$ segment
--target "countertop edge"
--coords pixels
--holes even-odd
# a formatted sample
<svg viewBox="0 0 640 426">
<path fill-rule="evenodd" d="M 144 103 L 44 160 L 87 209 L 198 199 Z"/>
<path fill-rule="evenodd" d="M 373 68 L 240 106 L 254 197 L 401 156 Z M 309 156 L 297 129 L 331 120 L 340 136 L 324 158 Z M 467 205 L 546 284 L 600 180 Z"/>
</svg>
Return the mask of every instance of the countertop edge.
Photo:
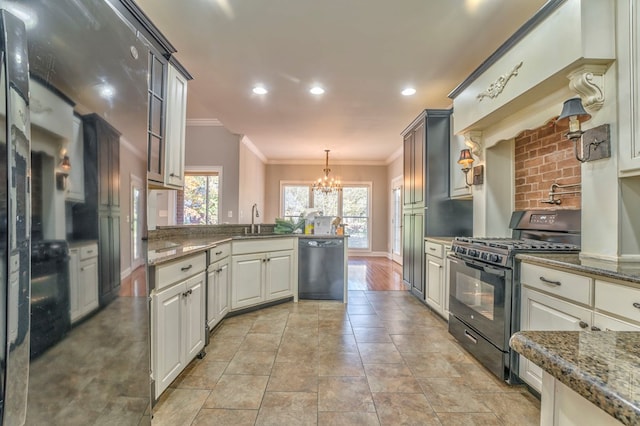
<svg viewBox="0 0 640 426">
<path fill-rule="evenodd" d="M 564 254 L 550 254 L 517 254 L 516 259 L 526 262 L 537 264 L 543 266 L 558 267 L 569 271 L 574 272 L 598 276 L 640 284 L 640 271 L 638 275 L 628 273 L 613 271 L 593 266 L 580 265 L 562 260 Z"/>
<path fill-rule="evenodd" d="M 516 332 L 510 339 L 509 343 L 510 347 L 580 395 L 625 425 L 632 425 L 640 416 L 640 407 L 636 406 L 601 382 L 598 378 L 584 372 L 576 365 L 560 356 L 551 348 L 545 346 L 532 338 L 525 332 Z M 582 333 L 574 331 L 566 331 L 567 335 Z M 608 333 L 605 331 L 599 331 L 595 333 Z"/>
<path fill-rule="evenodd" d="M 161 253 L 166 253 L 166 255 L 158 254 L 158 257 L 147 261 L 148 266 L 156 266 L 179 259 L 179 258 L 199 253 L 215 247 L 220 244 L 236 241 L 244 241 L 270 239 L 287 238 L 324 239 L 341 239 L 348 238 L 348 235 L 320 235 L 298 234 L 271 234 L 267 235 L 254 235 L 212 236 L 210 241 L 206 238 L 192 239 L 179 239 L 175 238 L 170 241 L 177 243 L 177 247 L 161 250 Z M 190 248 L 185 250 L 185 246 Z"/>
</svg>

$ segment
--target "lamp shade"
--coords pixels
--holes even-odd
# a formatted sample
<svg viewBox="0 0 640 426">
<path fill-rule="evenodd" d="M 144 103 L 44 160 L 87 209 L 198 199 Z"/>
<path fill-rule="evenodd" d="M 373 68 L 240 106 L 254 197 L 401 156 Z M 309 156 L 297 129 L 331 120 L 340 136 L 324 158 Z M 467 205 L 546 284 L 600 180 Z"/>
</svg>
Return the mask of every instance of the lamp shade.
<svg viewBox="0 0 640 426">
<path fill-rule="evenodd" d="M 560 115 L 557 120 L 557 122 L 563 122 L 571 117 L 575 117 L 579 122 L 583 122 L 589 120 L 592 116 L 588 113 L 587 113 L 583 106 L 580 98 L 573 98 L 564 102 L 562 111 Z"/>
<path fill-rule="evenodd" d="M 474 160 L 470 151 L 470 149 L 462 149 L 460 152 L 460 156 L 458 160 L 458 164 L 460 164 L 465 168 L 469 168 L 470 166 L 474 161 Z"/>
</svg>

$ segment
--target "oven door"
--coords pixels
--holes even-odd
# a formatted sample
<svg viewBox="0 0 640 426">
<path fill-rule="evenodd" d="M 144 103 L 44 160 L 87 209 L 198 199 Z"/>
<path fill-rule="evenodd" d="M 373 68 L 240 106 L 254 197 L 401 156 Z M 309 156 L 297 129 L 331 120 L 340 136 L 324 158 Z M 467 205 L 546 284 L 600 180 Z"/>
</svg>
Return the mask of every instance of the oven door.
<svg viewBox="0 0 640 426">
<path fill-rule="evenodd" d="M 500 268 L 474 261 L 460 259 L 454 255 L 450 255 L 450 311 L 452 315 L 472 328 L 499 349 L 505 352 L 509 350 L 505 326 L 510 317 L 511 283 L 511 270 L 507 268 Z"/>
</svg>

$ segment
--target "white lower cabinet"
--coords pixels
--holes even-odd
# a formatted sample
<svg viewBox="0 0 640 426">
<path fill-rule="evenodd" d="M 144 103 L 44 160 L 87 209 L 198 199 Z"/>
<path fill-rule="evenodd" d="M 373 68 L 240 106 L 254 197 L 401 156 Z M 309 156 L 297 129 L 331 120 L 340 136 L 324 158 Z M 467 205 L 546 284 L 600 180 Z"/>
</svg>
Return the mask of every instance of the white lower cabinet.
<svg viewBox="0 0 640 426">
<path fill-rule="evenodd" d="M 72 324 L 97 309 L 99 305 L 98 294 L 98 253 L 97 244 L 92 243 L 85 246 L 79 246 L 70 249 L 69 277 L 70 293 L 70 317 Z"/>
<path fill-rule="evenodd" d="M 229 297 L 230 273 L 229 256 L 223 259 L 211 264 L 208 269 L 207 284 L 207 324 L 210 330 L 217 325 L 225 316 L 229 311 Z"/>
<path fill-rule="evenodd" d="M 446 319 L 448 319 L 448 295 L 449 291 L 448 278 L 444 268 L 445 264 L 444 256 L 446 256 L 444 248 L 442 244 L 436 243 L 428 240 L 425 244 L 426 259 L 425 257 L 426 273 L 426 280 L 425 301 L 429 306 Z"/>
<path fill-rule="evenodd" d="M 256 305 L 273 300 L 294 296 L 294 292 L 297 287 L 297 277 L 295 271 L 297 240 L 293 238 L 278 238 L 276 239 L 263 239 L 232 242 L 231 273 L 231 310 L 235 310 Z"/>
<path fill-rule="evenodd" d="M 205 292 L 206 278 L 204 270 L 191 277 L 164 288 L 160 291 L 152 295 L 152 368 L 155 381 L 155 398 L 157 399 L 193 358 L 204 348 L 205 338 Z"/>
<path fill-rule="evenodd" d="M 617 420 L 548 373 L 544 372 L 542 383 L 543 388 L 541 402 L 540 424 L 543 426 L 578 426 L 587 425 L 610 426 L 618 426 L 622 424 Z"/>
<path fill-rule="evenodd" d="M 293 296 L 293 273 L 294 269 L 293 250 L 237 255 L 232 256 L 232 285 L 231 310 L 255 305 L 267 301 L 274 300 L 285 297 Z"/>
<path fill-rule="evenodd" d="M 523 286 L 522 290 L 521 321 L 521 330 L 556 331 L 577 331 L 589 329 L 592 321 L 592 310 L 542 293 L 527 287 Z M 519 377 L 539 392 L 542 392 L 542 369 L 524 357 L 520 355 L 519 368 Z"/>
</svg>

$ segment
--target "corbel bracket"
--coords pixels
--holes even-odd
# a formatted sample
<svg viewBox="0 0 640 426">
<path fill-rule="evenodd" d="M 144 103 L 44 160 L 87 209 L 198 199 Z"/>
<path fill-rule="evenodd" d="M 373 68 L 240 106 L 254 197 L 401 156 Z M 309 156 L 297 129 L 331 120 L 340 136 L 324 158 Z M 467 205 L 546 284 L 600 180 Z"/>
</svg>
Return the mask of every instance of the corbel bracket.
<svg viewBox="0 0 640 426">
<path fill-rule="evenodd" d="M 463 134 L 464 140 L 465 140 L 465 144 L 471 151 L 473 155 L 480 159 L 482 158 L 483 145 L 482 144 L 482 132 L 478 131 L 470 131 Z"/>
<path fill-rule="evenodd" d="M 601 109 L 605 101 L 604 84 L 604 75 L 608 67 L 607 65 L 591 64 L 586 64 L 572 71 L 567 77 L 570 81 L 569 84 L 570 89 L 580 95 L 583 105 L 587 110 L 594 111 Z"/>
</svg>

